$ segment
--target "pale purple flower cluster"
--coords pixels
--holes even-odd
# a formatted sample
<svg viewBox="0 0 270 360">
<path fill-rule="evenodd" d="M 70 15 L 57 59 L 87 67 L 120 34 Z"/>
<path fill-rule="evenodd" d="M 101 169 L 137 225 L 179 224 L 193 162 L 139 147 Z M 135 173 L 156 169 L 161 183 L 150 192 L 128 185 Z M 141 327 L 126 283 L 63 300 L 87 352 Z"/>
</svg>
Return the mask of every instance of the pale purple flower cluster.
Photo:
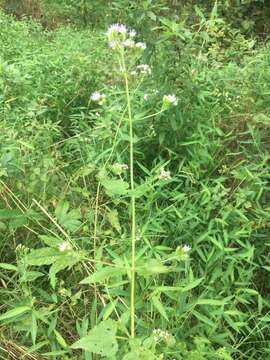
<svg viewBox="0 0 270 360">
<path fill-rule="evenodd" d="M 116 24 L 112 24 L 109 28 L 106 34 L 109 42 L 109 47 L 113 49 L 130 48 L 145 50 L 146 48 L 146 44 L 142 42 L 137 42 L 137 43 L 132 39 L 134 39 L 136 35 L 136 31 L 132 29 L 130 30 L 128 29 L 126 25 L 117 23 Z"/>
<path fill-rule="evenodd" d="M 120 34 L 126 34 L 128 31 L 127 27 L 123 24 L 115 23 L 117 24 L 112 24 L 109 28 L 107 32 L 107 34 L 108 38 L 109 38 L 115 35 Z"/>
</svg>

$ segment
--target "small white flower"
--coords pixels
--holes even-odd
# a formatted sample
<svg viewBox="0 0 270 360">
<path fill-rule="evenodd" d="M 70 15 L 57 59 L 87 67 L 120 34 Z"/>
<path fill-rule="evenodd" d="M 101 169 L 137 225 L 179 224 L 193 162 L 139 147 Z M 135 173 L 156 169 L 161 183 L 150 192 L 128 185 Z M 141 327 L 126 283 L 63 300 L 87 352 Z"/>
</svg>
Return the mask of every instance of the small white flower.
<svg viewBox="0 0 270 360">
<path fill-rule="evenodd" d="M 166 340 L 166 338 L 170 337 L 170 336 L 169 332 L 161 330 L 162 329 L 154 329 L 153 332 L 154 336 L 153 338 L 155 342 L 158 342 L 162 340 Z"/>
<path fill-rule="evenodd" d="M 90 96 L 91 100 L 96 101 L 98 101 L 101 97 L 101 93 L 100 93 L 96 91 L 97 92 L 92 93 L 91 98 Z"/>
<path fill-rule="evenodd" d="M 144 50 L 146 49 L 146 44 L 143 42 L 138 42 L 135 44 L 136 48 L 138 48 Z"/>
<path fill-rule="evenodd" d="M 160 173 L 159 178 L 162 179 L 168 180 L 171 179 L 170 171 L 164 171 L 166 170 L 162 167 L 160 170 Z"/>
<path fill-rule="evenodd" d="M 186 253 L 187 253 L 191 250 L 191 246 L 190 246 L 186 244 L 182 247 L 182 250 Z"/>
<path fill-rule="evenodd" d="M 113 49 L 115 49 L 120 45 L 119 42 L 119 41 L 112 40 L 114 41 L 109 41 L 109 47 Z"/>
<path fill-rule="evenodd" d="M 103 93 L 101 93 L 97 91 L 93 93 L 92 94 L 90 97 L 91 100 L 95 102 L 98 102 L 99 105 L 101 105 L 105 102 L 106 98 L 106 95 Z"/>
<path fill-rule="evenodd" d="M 67 251 L 72 249 L 72 248 L 69 242 L 67 241 L 64 242 L 60 244 L 59 245 L 59 251 L 62 252 Z"/>
<path fill-rule="evenodd" d="M 127 47 L 132 48 L 135 46 L 135 42 L 131 39 L 126 39 L 126 40 L 122 42 L 123 47 Z"/>
<path fill-rule="evenodd" d="M 127 170 L 128 169 L 128 165 L 126 164 L 115 163 L 114 166 L 118 167 L 122 169 Z"/>
<path fill-rule="evenodd" d="M 164 103 L 165 107 L 169 107 L 171 105 L 176 106 L 178 103 L 178 98 L 174 95 L 164 95 L 163 100 L 163 105 Z"/>
<path fill-rule="evenodd" d="M 133 29 L 129 31 L 129 36 L 132 38 L 136 36 L 136 31 Z"/>
<path fill-rule="evenodd" d="M 140 64 L 142 65 L 138 65 L 137 68 L 141 73 L 146 74 L 151 74 L 151 67 L 147 64 Z"/>
<path fill-rule="evenodd" d="M 146 102 L 148 100 L 149 96 L 149 94 L 144 94 L 143 98 Z"/>
<path fill-rule="evenodd" d="M 123 170 L 127 170 L 128 169 L 128 165 L 126 164 L 114 163 L 111 168 L 111 170 L 112 170 L 114 174 L 119 175 L 121 175 L 123 171 Z"/>
<path fill-rule="evenodd" d="M 126 48 L 135 48 L 133 47 L 144 49 L 146 48 L 145 44 L 141 42 L 135 43 L 135 41 L 133 40 L 136 35 L 136 31 L 132 29 L 130 30 L 128 29 L 126 25 L 117 23 L 116 24 L 112 24 L 109 28 L 106 34 L 109 42 L 109 47 L 113 49 L 113 50 L 117 49 Z"/>
</svg>

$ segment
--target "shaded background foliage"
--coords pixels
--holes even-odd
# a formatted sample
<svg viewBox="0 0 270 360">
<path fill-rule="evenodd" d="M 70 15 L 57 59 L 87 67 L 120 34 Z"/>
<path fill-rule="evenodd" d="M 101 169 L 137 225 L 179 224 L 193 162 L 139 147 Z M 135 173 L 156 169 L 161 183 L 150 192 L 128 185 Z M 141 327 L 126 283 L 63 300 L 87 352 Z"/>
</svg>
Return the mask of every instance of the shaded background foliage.
<svg viewBox="0 0 270 360">
<path fill-rule="evenodd" d="M 136 2 L 124 0 L 112 1 L 105 1 L 101 0 L 96 3 L 86 0 L 59 0 L 55 1 L 47 0 L 2 0 L 2 7 L 8 12 L 14 14 L 19 17 L 29 16 L 39 20 L 46 27 L 54 27 L 64 22 L 71 22 L 77 26 L 100 26 L 104 27 L 105 23 L 109 24 L 113 21 L 120 21 L 138 25 L 142 20 L 145 26 L 145 21 L 154 20 L 156 16 L 168 16 L 189 17 L 191 23 L 194 18 L 192 6 L 196 5 L 210 12 L 214 5 L 215 1 L 175 0 L 165 0 L 161 1 L 141 0 Z M 219 0 L 217 3 L 219 7 L 220 15 L 224 16 L 226 20 L 233 24 L 247 33 L 254 31 L 258 34 L 264 36 L 269 28 L 269 2 L 266 0 Z"/>
</svg>

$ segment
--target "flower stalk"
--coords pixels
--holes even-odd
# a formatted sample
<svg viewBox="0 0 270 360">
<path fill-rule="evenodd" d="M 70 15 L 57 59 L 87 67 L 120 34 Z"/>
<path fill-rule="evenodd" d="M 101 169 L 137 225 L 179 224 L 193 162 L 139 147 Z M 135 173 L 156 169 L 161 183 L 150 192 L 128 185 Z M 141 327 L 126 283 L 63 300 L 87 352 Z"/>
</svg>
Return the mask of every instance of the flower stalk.
<svg viewBox="0 0 270 360">
<path fill-rule="evenodd" d="M 133 137 L 133 123 L 131 105 L 128 76 L 124 56 L 122 52 L 122 65 L 124 70 L 125 90 L 126 95 L 127 105 L 129 124 L 129 133 L 130 155 L 130 161 L 129 170 L 130 174 L 131 204 L 131 269 L 130 292 L 130 318 L 131 316 L 130 323 L 131 338 L 135 338 L 135 289 L 136 267 L 136 204 L 134 192 L 135 188 L 134 183 L 134 160 Z"/>
</svg>

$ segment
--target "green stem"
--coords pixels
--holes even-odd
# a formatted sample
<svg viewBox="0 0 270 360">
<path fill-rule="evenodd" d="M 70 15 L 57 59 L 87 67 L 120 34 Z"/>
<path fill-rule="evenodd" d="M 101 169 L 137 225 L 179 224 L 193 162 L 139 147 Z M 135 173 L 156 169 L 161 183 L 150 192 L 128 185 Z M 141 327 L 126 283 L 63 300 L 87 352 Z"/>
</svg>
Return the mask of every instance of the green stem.
<svg viewBox="0 0 270 360">
<path fill-rule="evenodd" d="M 99 181 L 97 188 L 96 198 L 95 205 L 94 225 L 93 246 L 94 253 L 93 255 L 94 259 L 96 258 L 96 254 L 97 236 L 97 232 L 98 214 L 99 201 L 100 187 L 100 183 Z M 96 301 L 97 299 L 97 288 L 95 283 L 94 285 L 94 294 Z M 97 322 L 98 317 L 97 314 L 97 310 L 95 313 L 95 325 Z"/>
<path fill-rule="evenodd" d="M 130 306 L 131 324 L 130 322 L 131 330 L 131 338 L 135 338 L 135 284 L 136 270 L 135 266 L 136 246 L 136 206 L 134 192 L 134 166 L 133 135 L 133 123 L 132 118 L 131 103 L 129 87 L 128 76 L 124 59 L 124 55 L 122 53 L 122 59 L 124 72 L 125 86 L 129 123 L 129 131 L 130 153 L 130 176 L 131 198 L 131 249 L 132 253 L 131 260 L 131 284 L 130 294 L 131 302 Z"/>
<path fill-rule="evenodd" d="M 163 110 L 161 110 L 157 112 L 146 116 L 139 119 L 140 120 L 144 120 L 158 115 L 164 112 L 166 110 L 161 109 Z"/>
</svg>

